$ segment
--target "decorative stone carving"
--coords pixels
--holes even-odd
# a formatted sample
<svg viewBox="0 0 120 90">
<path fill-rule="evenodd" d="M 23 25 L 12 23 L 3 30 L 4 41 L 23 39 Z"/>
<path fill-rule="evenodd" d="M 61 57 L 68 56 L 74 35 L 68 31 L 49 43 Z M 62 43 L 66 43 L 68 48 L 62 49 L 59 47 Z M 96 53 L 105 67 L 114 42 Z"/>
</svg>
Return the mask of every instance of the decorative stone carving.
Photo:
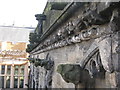
<svg viewBox="0 0 120 90">
<path fill-rule="evenodd" d="M 64 80 L 68 83 L 74 83 L 76 85 L 79 83 L 85 83 L 86 78 L 93 80 L 91 79 L 94 78 L 105 78 L 105 68 L 104 70 L 101 60 L 101 58 L 99 52 L 100 51 L 95 51 L 99 49 L 96 49 L 93 54 L 92 54 L 88 57 L 87 58 L 86 64 L 85 62 L 83 69 L 80 65 L 74 64 L 60 64 L 57 69 L 57 72 L 60 73 Z"/>
<path fill-rule="evenodd" d="M 45 88 L 49 88 L 49 90 L 52 86 L 52 76 L 54 69 L 54 60 L 53 62 L 50 56 L 49 57 L 49 52 L 46 57 L 46 62 L 43 62 L 44 66 L 45 70 L 46 69 L 45 82 Z"/>
<path fill-rule="evenodd" d="M 37 14 L 35 15 L 36 19 L 37 21 L 38 19 L 38 31 L 36 33 L 41 35 L 42 33 L 42 23 L 45 19 L 46 21 L 46 15 L 41 14 Z"/>
<path fill-rule="evenodd" d="M 70 35 L 69 32 L 69 30 L 68 25 L 65 26 L 61 29 L 63 29 L 61 35 L 62 35 L 62 39 L 64 39 Z"/>
<path fill-rule="evenodd" d="M 97 33 L 97 28 L 95 27 L 93 27 L 87 30 L 83 31 L 82 31 L 80 35 L 81 35 L 81 40 L 88 40 L 94 37 L 96 37 L 98 32 Z"/>
<path fill-rule="evenodd" d="M 80 31 L 88 28 L 86 27 L 88 26 L 86 22 L 81 20 L 80 20 L 78 24 L 77 30 L 78 29 Z"/>
<path fill-rule="evenodd" d="M 56 36 L 55 35 L 53 40 L 50 40 L 52 44 L 51 45 L 50 47 L 49 45 L 47 49 L 47 44 L 44 44 L 48 42 L 46 42 L 45 41 L 41 47 L 46 48 L 42 51 L 47 50 L 48 50 L 52 49 L 57 48 L 68 45 L 79 42 L 86 40 L 88 40 L 92 38 L 96 38 L 100 36 L 98 35 L 102 34 L 100 33 L 97 26 L 93 26 L 95 27 L 92 27 L 87 30 L 85 30 L 80 33 L 76 35 L 74 35 L 65 39 L 63 39 L 59 41 L 56 40 L 58 40 Z M 98 34 L 99 33 L 101 34 Z"/>
<path fill-rule="evenodd" d="M 60 73 L 63 78 L 67 83 L 71 83 L 78 84 L 80 81 L 82 74 L 81 76 L 82 70 L 82 69 L 79 65 L 67 64 L 60 64 L 57 69 L 57 72 Z"/>
<path fill-rule="evenodd" d="M 85 67 L 85 69 L 87 69 L 88 70 L 91 77 L 92 78 L 101 78 L 105 77 L 105 69 L 104 69 L 102 64 L 101 59 L 99 52 L 96 52 L 95 54 L 91 56 L 91 57 L 88 61 Z"/>
<path fill-rule="evenodd" d="M 82 10 L 81 9 L 77 10 L 81 12 L 79 12 L 75 13 L 73 17 L 67 20 L 63 23 L 61 23 L 52 30 L 53 32 L 49 31 L 52 29 L 49 29 L 43 36 L 47 33 L 48 37 L 46 36 L 41 39 L 43 39 L 39 46 L 36 48 L 34 50 L 31 54 L 36 55 L 40 55 L 45 54 L 48 52 L 50 52 L 56 60 L 59 60 L 59 62 L 56 61 L 55 65 L 59 65 L 57 68 L 57 70 L 65 81 L 69 83 L 74 83 L 75 87 L 81 85 L 84 89 L 84 86 L 86 90 L 89 86 L 93 86 L 93 88 L 97 88 L 99 87 L 103 88 L 107 86 L 108 87 L 112 87 L 112 85 L 116 87 L 120 86 L 120 79 L 119 81 L 120 72 L 119 74 L 120 68 L 119 62 L 120 56 L 119 58 L 120 50 L 119 39 L 120 39 L 118 34 L 120 34 L 119 30 L 120 14 L 118 8 L 117 10 L 115 5 L 114 9 L 110 7 L 111 8 L 103 7 L 103 9 L 101 5 L 101 10 L 98 8 L 96 9 L 99 3 L 95 3 L 96 5 L 93 10 L 92 7 L 86 6 L 88 9 L 86 12 L 81 15 Z M 54 66 L 54 62 L 53 62 L 51 57 L 50 57 L 43 60 L 38 60 L 38 62 L 36 58 L 34 65 L 44 67 L 46 72 L 45 77 L 45 84 L 48 89 L 51 85 L 52 83 L 52 74 L 54 70 L 54 73 L 53 78 L 56 77 L 53 81 L 53 86 L 57 84 L 61 86 L 61 82 L 59 82 L 56 73 L 53 68 Z M 64 62 L 78 62 L 78 59 L 81 59 L 78 64 L 61 64 L 59 63 L 63 63 L 64 58 L 66 61 Z M 65 51 L 61 61 L 57 55 L 58 55 L 63 51 Z M 67 47 L 65 46 L 70 45 L 73 44 L 72 46 Z M 71 56 L 74 53 L 79 53 L 75 55 Z M 79 13 L 79 17 L 75 16 Z M 110 2 L 107 2 L 103 4 L 107 4 Z M 74 51 L 70 49 L 73 47 Z M 76 60 L 72 61 L 72 58 Z M 60 50 L 61 47 L 65 47 L 61 49 Z M 56 50 L 55 51 L 56 48 L 60 48 Z M 91 4 L 89 1 L 89 5 Z M 58 22 L 56 21 L 56 23 L 60 23 Z M 110 9 L 110 14 L 109 12 Z M 50 33 L 47 32 L 52 32 Z M 76 44 L 74 45 L 75 42 Z"/>
<path fill-rule="evenodd" d="M 57 71 L 60 75 L 61 73 L 62 78 L 68 83 L 72 83 L 75 84 L 76 87 L 78 84 L 85 84 L 88 83 L 91 87 L 91 84 L 93 88 L 95 86 L 92 84 L 94 81 L 94 79 L 90 77 L 89 72 L 86 70 L 80 67 L 80 65 L 76 64 L 61 64 L 57 67 Z"/>
<path fill-rule="evenodd" d="M 110 23 L 109 26 L 110 24 L 111 29 L 113 32 L 118 31 L 120 30 L 120 9 L 117 9 L 113 11 Z"/>
<path fill-rule="evenodd" d="M 64 25 L 64 26 L 56 30 L 59 30 L 53 34 L 51 35 L 54 37 L 50 37 L 49 40 L 50 40 L 48 45 L 47 42 L 48 44 L 48 42 L 44 40 L 47 43 L 45 44 L 41 43 L 41 45 L 39 45 L 39 49 L 40 51 L 38 52 L 41 52 L 57 48 L 68 45 L 75 43 L 77 43 L 85 40 L 94 39 L 100 37 L 102 35 L 106 35 L 112 33 L 112 31 L 118 30 L 119 29 L 115 29 L 113 28 L 118 28 L 119 18 L 117 18 L 119 15 L 119 10 L 116 10 L 114 11 L 115 8 L 118 7 L 118 4 L 114 3 L 115 4 L 111 4 L 103 8 L 103 11 L 98 9 L 97 10 L 94 8 L 98 6 L 95 3 L 94 7 L 87 8 L 90 10 L 88 10 L 84 13 L 83 14 L 83 15 L 72 20 L 71 20 L 65 24 Z M 110 26 L 112 30 L 110 33 L 110 30 L 105 30 L 104 32 L 100 32 L 103 30 L 100 31 L 99 29 L 100 25 L 103 25 L 109 22 L 110 20 Z M 108 12 L 107 11 L 106 8 L 110 10 L 110 15 L 109 13 L 105 13 L 104 15 L 104 11 Z M 31 52 L 31 53 L 36 52 L 39 50 L 37 49 L 36 49 Z M 102 4 L 98 4 L 99 7 Z M 113 11 L 113 15 L 111 14 Z M 111 7 L 111 11 L 110 9 Z M 77 31 L 77 35 L 76 33 Z M 92 9 L 93 8 L 95 9 Z M 108 27 L 109 29 L 109 26 Z"/>
<path fill-rule="evenodd" d="M 95 11 L 89 11 L 89 13 L 88 11 L 83 19 L 84 22 L 85 20 L 88 24 L 88 25 L 92 26 L 90 25 L 99 25 L 107 23 L 106 22 L 105 18 L 101 18 L 103 17 Z"/>
<path fill-rule="evenodd" d="M 54 63 L 55 62 L 50 59 L 52 58 L 49 58 L 49 59 L 44 66 L 45 69 L 49 70 L 53 67 Z"/>
<path fill-rule="evenodd" d="M 52 88 L 52 77 L 54 69 L 53 65 L 52 67 L 47 67 L 50 68 L 46 70 L 45 80 L 45 84 L 46 88 L 50 88 L 48 89 Z"/>
<path fill-rule="evenodd" d="M 50 70 L 53 66 L 54 64 L 54 60 L 53 62 L 49 56 L 49 59 L 47 55 L 46 58 L 47 59 L 39 59 L 29 58 L 30 61 L 34 61 L 34 65 L 37 67 L 38 66 L 44 67 L 46 70 Z"/>
<path fill-rule="evenodd" d="M 71 21 L 67 24 L 67 28 L 66 26 L 67 30 L 66 28 L 68 35 L 74 34 L 75 25 L 74 27 L 72 21 Z"/>
<path fill-rule="evenodd" d="M 37 72 L 33 75 L 35 75 L 35 80 L 36 84 L 35 82 L 35 88 L 39 89 L 38 88 L 39 80 L 39 67 L 38 69 L 37 67 L 35 72 Z"/>
<path fill-rule="evenodd" d="M 43 60 L 41 59 L 35 59 L 35 63 L 34 64 L 37 68 L 37 66 L 41 66 L 42 68 L 43 64 L 42 63 L 44 59 Z"/>
</svg>

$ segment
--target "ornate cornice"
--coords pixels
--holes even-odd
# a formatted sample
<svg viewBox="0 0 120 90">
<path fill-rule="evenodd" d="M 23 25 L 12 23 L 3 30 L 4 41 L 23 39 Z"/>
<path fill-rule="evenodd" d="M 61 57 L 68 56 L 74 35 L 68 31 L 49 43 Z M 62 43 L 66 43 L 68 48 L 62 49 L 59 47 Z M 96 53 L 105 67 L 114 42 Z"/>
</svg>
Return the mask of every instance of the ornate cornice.
<svg viewBox="0 0 120 90">
<path fill-rule="evenodd" d="M 69 45 L 76 43 L 80 43 L 80 42 L 88 40 L 97 38 L 101 36 L 102 35 L 104 36 L 105 35 L 113 33 L 112 28 L 111 30 L 111 26 L 115 23 L 111 23 L 112 21 L 114 22 L 114 19 L 110 17 L 113 17 L 114 16 L 114 12 L 113 12 L 114 10 L 117 6 L 116 7 L 114 6 L 119 4 L 109 4 L 109 6 L 105 8 L 101 11 L 98 9 L 98 10 L 91 8 L 93 9 L 85 9 L 85 11 L 83 11 L 83 16 L 82 14 L 80 18 L 78 15 L 78 17 L 68 21 L 65 25 L 60 28 L 59 28 L 49 36 L 38 46 L 31 52 L 29 53 L 34 54 L 35 54 L 43 52 L 57 48 L 58 48 Z M 107 18 L 105 18 L 106 14 L 104 15 L 105 10 L 107 10 L 110 9 L 110 13 L 112 14 L 107 15 Z M 104 28 L 100 25 L 104 25 L 107 24 L 107 26 L 104 26 Z M 105 30 L 105 27 L 109 28 L 109 30 Z M 96 7 L 98 6 L 96 5 L 95 5 Z"/>
<path fill-rule="evenodd" d="M 8 50 L 1 51 L 0 49 L 0 57 L 5 58 L 5 57 L 14 58 L 19 58 L 26 57 L 26 52 L 25 51 L 15 50 L 9 51 L 11 50 L 6 51 Z"/>
<path fill-rule="evenodd" d="M 39 51 L 34 53 L 35 54 L 43 52 L 57 48 L 64 47 L 62 46 L 67 46 L 72 44 L 79 43 L 83 41 L 87 41 L 88 40 L 97 38 L 101 36 L 101 35 L 112 34 L 112 31 L 105 31 L 105 32 L 100 30 L 101 27 L 97 26 L 94 26 L 88 29 L 89 30 L 84 30 L 79 33 L 80 34 L 73 35 L 64 39 L 60 40 L 59 41 L 59 37 L 54 37 L 55 39 L 54 40 L 56 41 L 47 40 L 49 41 L 45 43 L 45 41 L 43 45 L 42 43 L 39 47 L 36 48 L 39 48 Z M 54 42 L 53 43 L 53 44 L 50 43 Z"/>
</svg>

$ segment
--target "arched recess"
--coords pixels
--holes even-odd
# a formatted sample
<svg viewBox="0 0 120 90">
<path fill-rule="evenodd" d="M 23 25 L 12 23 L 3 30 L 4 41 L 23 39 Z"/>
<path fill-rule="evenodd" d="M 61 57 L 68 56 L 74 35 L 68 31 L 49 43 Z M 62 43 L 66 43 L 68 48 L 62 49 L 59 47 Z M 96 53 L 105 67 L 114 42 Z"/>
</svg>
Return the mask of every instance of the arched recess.
<svg viewBox="0 0 120 90">
<path fill-rule="evenodd" d="M 106 77 L 105 76 L 105 70 L 102 64 L 99 50 L 100 49 L 96 48 L 95 49 L 91 54 L 90 52 L 89 57 L 86 58 L 84 64 L 84 69 L 87 69 L 88 70 L 91 77 L 92 78 L 99 78 L 97 77 L 102 78 Z"/>
<path fill-rule="evenodd" d="M 84 56 L 84 59 L 80 61 L 80 66 L 84 69 L 88 70 L 91 77 L 92 78 L 97 77 L 101 77 L 101 78 L 105 77 L 105 73 L 106 69 L 105 71 L 104 67 L 102 63 L 101 56 L 98 45 L 95 43 L 93 43 Z"/>
</svg>

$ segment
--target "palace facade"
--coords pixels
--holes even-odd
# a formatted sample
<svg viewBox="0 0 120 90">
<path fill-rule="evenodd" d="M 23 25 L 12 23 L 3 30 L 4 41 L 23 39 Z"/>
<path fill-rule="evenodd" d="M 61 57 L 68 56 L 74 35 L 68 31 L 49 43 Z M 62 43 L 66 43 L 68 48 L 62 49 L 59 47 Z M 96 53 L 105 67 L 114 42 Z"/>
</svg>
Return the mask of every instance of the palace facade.
<svg viewBox="0 0 120 90">
<path fill-rule="evenodd" d="M 0 26 L 0 35 L 1 33 L 0 38 L 0 88 L 27 88 L 28 86 L 29 63 L 28 58 L 27 60 L 28 53 L 26 53 L 26 46 L 27 48 L 29 33 L 34 29 L 23 28 L 19 27 L 7 26 Z"/>
</svg>

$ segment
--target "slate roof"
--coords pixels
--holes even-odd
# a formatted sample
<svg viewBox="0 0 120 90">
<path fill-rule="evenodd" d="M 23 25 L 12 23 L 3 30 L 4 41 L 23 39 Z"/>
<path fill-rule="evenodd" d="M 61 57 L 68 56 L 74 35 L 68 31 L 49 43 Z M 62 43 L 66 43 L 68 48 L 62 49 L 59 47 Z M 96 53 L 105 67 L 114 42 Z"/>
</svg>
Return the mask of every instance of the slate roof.
<svg viewBox="0 0 120 90">
<path fill-rule="evenodd" d="M 4 41 L 17 42 L 24 42 L 28 43 L 29 41 L 29 33 L 33 31 L 35 28 L 27 27 L 21 27 L 7 26 L 0 26 L 0 41 Z"/>
</svg>

